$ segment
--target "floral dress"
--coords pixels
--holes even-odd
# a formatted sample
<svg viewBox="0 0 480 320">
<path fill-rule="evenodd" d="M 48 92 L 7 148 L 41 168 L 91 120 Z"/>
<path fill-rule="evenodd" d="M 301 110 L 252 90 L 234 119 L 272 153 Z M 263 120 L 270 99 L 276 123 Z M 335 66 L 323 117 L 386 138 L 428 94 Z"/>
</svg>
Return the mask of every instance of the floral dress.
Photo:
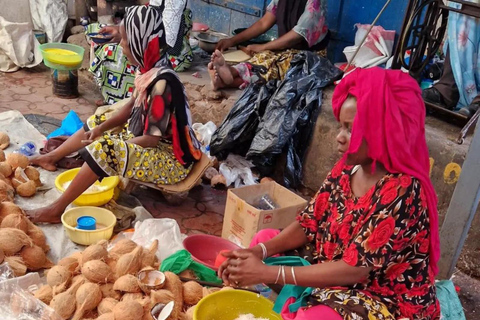
<svg viewBox="0 0 480 320">
<path fill-rule="evenodd" d="M 310 252 L 302 252 L 311 263 L 320 263 L 342 260 L 351 266 L 372 268 L 370 275 L 365 281 L 350 287 L 342 287 L 315 289 L 309 301 L 309 305 L 323 304 L 332 308 L 347 320 L 362 319 L 440 319 L 440 309 L 436 296 L 434 277 L 429 267 L 429 222 L 425 196 L 418 180 L 402 174 L 387 174 L 363 196 L 358 198 L 353 195 L 350 182 L 354 171 L 353 167 L 344 165 L 341 160 L 335 166 L 306 210 L 297 216 L 308 237 Z"/>
</svg>

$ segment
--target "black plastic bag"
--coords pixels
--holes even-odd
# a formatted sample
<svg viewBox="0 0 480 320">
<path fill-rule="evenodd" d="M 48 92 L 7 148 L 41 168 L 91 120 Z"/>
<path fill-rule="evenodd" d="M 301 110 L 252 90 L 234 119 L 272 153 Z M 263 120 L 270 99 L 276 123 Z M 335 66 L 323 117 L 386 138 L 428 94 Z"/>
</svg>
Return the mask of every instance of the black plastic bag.
<svg viewBox="0 0 480 320">
<path fill-rule="evenodd" d="M 221 160 L 225 159 L 229 153 L 233 153 L 245 156 L 248 150 L 256 132 L 259 123 L 264 114 L 267 104 L 276 88 L 276 81 L 271 81 L 266 84 L 262 82 L 252 84 L 246 88 L 218 129 L 213 134 L 210 145 L 210 154 Z"/>
<path fill-rule="evenodd" d="M 287 160 L 284 172 L 284 184 L 288 187 L 297 187 L 301 183 L 303 167 L 303 162 L 321 106 L 323 88 L 341 77 L 342 72 L 331 64 L 328 60 L 310 52 L 302 52 L 294 57 L 284 80 L 280 82 L 278 88 L 273 95 L 266 108 L 265 115 L 259 125 L 247 155 L 247 159 L 251 160 L 263 175 L 270 175 L 279 155 L 286 151 Z"/>
</svg>

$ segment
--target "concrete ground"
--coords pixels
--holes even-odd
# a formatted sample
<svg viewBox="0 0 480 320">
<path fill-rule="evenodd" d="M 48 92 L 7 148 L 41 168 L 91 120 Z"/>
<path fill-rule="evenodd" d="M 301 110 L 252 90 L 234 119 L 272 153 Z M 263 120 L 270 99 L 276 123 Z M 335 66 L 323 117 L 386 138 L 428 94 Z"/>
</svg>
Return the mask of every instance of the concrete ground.
<svg viewBox="0 0 480 320">
<path fill-rule="evenodd" d="M 0 112 L 14 109 L 21 111 L 30 121 L 43 122 L 43 128 L 55 128 L 70 110 L 74 110 L 84 120 L 96 110 L 95 102 L 102 97 L 86 71 L 80 72 L 79 83 L 80 97 L 72 100 L 61 99 L 54 96 L 51 88 L 50 69 L 40 66 L 29 70 L 25 69 L 11 74 L 0 73 Z M 193 189 L 187 200 L 179 206 L 169 206 L 159 192 L 153 190 L 137 189 L 134 194 L 155 217 L 167 217 L 175 219 L 179 224 L 182 231 L 188 234 L 201 233 L 220 235 L 222 226 L 226 192 L 212 189 L 208 186 L 202 185 Z M 183 82 L 188 83 L 187 94 L 193 99 L 201 97 L 201 108 L 208 108 L 199 113 L 194 109 L 199 107 L 196 102 L 191 103 L 195 121 L 204 122 L 212 117 L 218 124 L 239 95 L 239 91 L 226 91 L 214 99 L 206 98 L 211 92 L 208 86 L 209 80 L 205 67 L 198 64 L 193 70 L 180 75 Z M 462 272 L 457 272 L 453 279 L 454 283 L 461 288 L 459 294 L 468 320 L 478 319 L 477 313 L 480 312 L 480 281 Z M 214 114 L 213 110 L 221 106 L 224 110 Z M 191 75 L 195 72 L 200 73 L 200 78 Z M 478 264 L 478 260 L 474 259 L 471 263 Z M 318 171 L 324 168 L 311 167 Z M 436 124 L 437 120 L 429 120 Z M 326 100 L 331 94 L 327 93 Z M 333 163 L 334 157 L 329 161 Z M 447 135 L 452 136 L 450 131 Z"/>
</svg>

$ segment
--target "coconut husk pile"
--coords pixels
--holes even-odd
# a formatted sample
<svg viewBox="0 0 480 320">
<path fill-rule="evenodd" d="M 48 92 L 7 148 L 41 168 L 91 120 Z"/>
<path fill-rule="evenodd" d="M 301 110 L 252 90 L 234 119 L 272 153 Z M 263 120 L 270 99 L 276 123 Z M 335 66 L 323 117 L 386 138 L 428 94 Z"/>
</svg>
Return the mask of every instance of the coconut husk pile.
<svg viewBox="0 0 480 320">
<path fill-rule="evenodd" d="M 152 308 L 158 304 L 166 305 L 173 301 L 174 305 L 170 315 L 166 320 L 184 320 L 193 319 L 193 307 L 205 296 L 215 291 L 203 287 L 194 281 L 182 283 L 178 276 L 170 272 L 165 272 L 165 284 L 161 290 L 153 290 L 145 287 L 145 284 L 138 280 L 137 273 L 143 270 L 158 270 L 160 264 L 155 254 L 158 248 L 158 241 L 154 242 L 150 248 L 143 248 L 132 241 L 124 239 L 116 243 L 111 250 L 107 252 L 107 241 L 102 241 L 88 247 L 82 252 L 77 252 L 61 260 L 47 272 L 47 284 L 33 293 L 37 298 L 49 305 L 64 319 L 82 320 L 87 319 L 110 320 L 154 320 L 150 312 Z"/>
</svg>

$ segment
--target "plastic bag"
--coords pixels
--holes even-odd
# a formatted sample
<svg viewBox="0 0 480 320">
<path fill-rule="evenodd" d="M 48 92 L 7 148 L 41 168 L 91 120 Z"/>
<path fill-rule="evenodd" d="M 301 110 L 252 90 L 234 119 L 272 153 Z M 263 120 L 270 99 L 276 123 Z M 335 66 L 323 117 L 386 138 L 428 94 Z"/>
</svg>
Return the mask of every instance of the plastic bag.
<svg viewBox="0 0 480 320">
<path fill-rule="evenodd" d="M 292 61 L 284 80 L 279 83 L 278 88 L 266 107 L 265 114 L 260 123 L 247 155 L 247 157 L 263 175 L 270 175 L 274 169 L 280 154 L 286 152 L 287 160 L 284 172 L 284 184 L 288 187 L 297 187 L 302 180 L 303 162 L 320 109 L 322 100 L 323 88 L 340 78 L 342 74 L 340 70 L 332 65 L 330 61 L 310 52 L 303 52 L 296 55 Z"/>
<path fill-rule="evenodd" d="M 265 84 L 261 82 L 253 84 L 246 88 L 218 129 L 213 134 L 210 145 L 210 154 L 217 157 L 220 160 L 225 159 L 231 153 L 233 153 L 245 156 L 249 148 L 257 129 L 259 123 L 265 112 L 265 108 L 272 95 L 276 89 L 276 81 L 271 81 Z"/>
<path fill-rule="evenodd" d="M 178 251 L 184 249 L 183 244 L 183 240 L 187 237 L 181 233 L 178 223 L 172 219 L 148 219 L 141 222 L 137 222 L 135 225 L 135 231 L 131 239 L 131 240 L 144 247 L 150 247 L 154 240 L 158 240 L 159 244 L 157 252 L 157 257 L 162 261 Z"/>
<path fill-rule="evenodd" d="M 225 178 L 226 180 L 227 187 L 234 183 L 235 188 L 251 185 L 257 184 L 257 179 L 253 175 L 251 168 L 253 164 L 242 157 L 234 154 L 230 154 L 224 162 L 220 164 L 219 171 Z"/>
<path fill-rule="evenodd" d="M 210 121 L 205 124 L 197 123 L 196 123 L 192 125 L 192 129 L 193 129 L 197 138 L 202 145 L 202 152 L 210 156 L 210 145 L 212 136 L 218 127 L 211 121 Z"/>
<path fill-rule="evenodd" d="M 70 110 L 66 117 L 62 120 L 62 123 L 60 127 L 48 135 L 47 138 L 48 139 L 59 136 L 70 136 L 77 132 L 77 131 L 83 127 L 83 123 L 76 113 L 72 110 Z"/>
</svg>

